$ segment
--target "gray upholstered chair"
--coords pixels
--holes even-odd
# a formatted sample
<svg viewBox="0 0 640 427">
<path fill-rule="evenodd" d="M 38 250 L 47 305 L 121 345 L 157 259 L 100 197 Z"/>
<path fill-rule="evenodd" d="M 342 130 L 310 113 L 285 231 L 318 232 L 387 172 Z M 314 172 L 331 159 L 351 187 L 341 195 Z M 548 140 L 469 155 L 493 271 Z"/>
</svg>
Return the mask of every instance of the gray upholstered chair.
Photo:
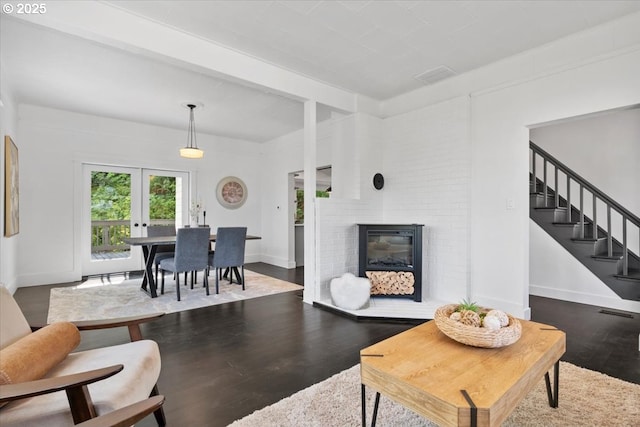
<svg viewBox="0 0 640 427">
<path fill-rule="evenodd" d="M 155 282 L 158 283 L 158 271 L 160 262 L 164 259 L 172 258 L 174 256 L 175 248 L 175 244 L 169 244 L 167 245 L 159 245 L 154 258 L 155 274 Z M 147 236 L 150 237 L 175 236 L 176 232 L 175 226 L 171 225 L 151 225 L 147 227 Z"/>
<path fill-rule="evenodd" d="M 233 276 L 234 271 L 240 284 L 242 284 L 242 289 L 245 290 L 244 269 L 245 245 L 246 241 L 247 227 L 218 227 L 216 236 L 215 250 L 209 256 L 209 266 L 214 269 L 216 281 L 216 293 L 219 293 L 219 277 L 223 268 L 228 269 L 230 283 L 233 283 Z M 241 270 L 241 278 L 238 274 L 238 266 Z"/>
<path fill-rule="evenodd" d="M 175 256 L 171 258 L 165 259 L 160 262 L 160 268 L 162 272 L 161 285 L 161 293 L 164 293 L 165 270 L 175 273 L 176 283 L 177 300 L 180 301 L 179 273 L 194 272 L 201 270 L 206 271 L 208 268 L 208 259 L 210 235 L 210 228 L 206 227 L 199 227 L 195 228 L 178 228 L 176 240 Z M 206 288 L 206 294 L 209 295 L 208 277 L 204 273 L 204 284 Z"/>
<path fill-rule="evenodd" d="M 157 342 L 142 339 L 139 324 L 156 319 L 164 314 L 158 313 L 144 316 L 81 322 L 56 322 L 33 331 L 12 294 L 0 284 L 0 425 L 4 427 L 17 426 L 66 426 L 100 418 L 102 422 L 118 415 L 120 409 L 158 395 L 157 384 L 162 363 Z M 80 331 L 127 326 L 132 342 L 102 348 L 73 352 L 80 341 Z M 159 425 L 167 425 L 161 405 L 164 398 L 155 398 L 145 411 L 153 412 Z"/>
</svg>

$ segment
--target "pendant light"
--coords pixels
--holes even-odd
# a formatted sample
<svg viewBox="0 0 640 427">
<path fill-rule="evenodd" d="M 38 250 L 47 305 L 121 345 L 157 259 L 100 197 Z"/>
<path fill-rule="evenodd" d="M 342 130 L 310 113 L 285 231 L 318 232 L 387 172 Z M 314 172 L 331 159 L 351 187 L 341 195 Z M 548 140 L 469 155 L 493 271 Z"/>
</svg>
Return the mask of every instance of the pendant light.
<svg viewBox="0 0 640 427">
<path fill-rule="evenodd" d="M 186 148 L 180 148 L 180 156 L 187 158 L 202 158 L 204 154 L 202 150 L 197 147 L 195 126 L 194 119 L 194 110 L 197 106 L 193 104 L 187 104 L 187 106 L 190 110 L 189 126 L 188 131 L 188 139 Z"/>
</svg>

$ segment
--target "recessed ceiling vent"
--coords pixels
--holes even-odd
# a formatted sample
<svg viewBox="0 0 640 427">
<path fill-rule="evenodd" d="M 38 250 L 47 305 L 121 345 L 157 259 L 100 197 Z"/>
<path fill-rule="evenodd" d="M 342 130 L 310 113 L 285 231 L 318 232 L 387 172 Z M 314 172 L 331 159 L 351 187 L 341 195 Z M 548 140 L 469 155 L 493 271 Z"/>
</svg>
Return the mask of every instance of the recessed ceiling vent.
<svg viewBox="0 0 640 427">
<path fill-rule="evenodd" d="M 440 66 L 433 69 L 424 72 L 414 76 L 415 79 L 421 82 L 426 85 L 430 85 L 453 76 L 457 74 L 453 70 L 445 66 Z"/>
</svg>

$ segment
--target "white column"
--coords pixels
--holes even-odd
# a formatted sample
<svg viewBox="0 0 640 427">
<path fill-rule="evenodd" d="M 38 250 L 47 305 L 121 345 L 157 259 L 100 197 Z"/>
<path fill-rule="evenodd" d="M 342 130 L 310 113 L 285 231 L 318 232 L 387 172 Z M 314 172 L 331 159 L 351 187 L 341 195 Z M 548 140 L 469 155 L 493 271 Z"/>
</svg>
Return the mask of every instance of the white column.
<svg viewBox="0 0 640 427">
<path fill-rule="evenodd" d="M 313 303 L 316 299 L 316 229 L 315 212 L 317 139 L 316 111 L 317 107 L 316 101 L 310 100 L 304 102 L 304 287 L 303 298 L 306 303 Z"/>
</svg>

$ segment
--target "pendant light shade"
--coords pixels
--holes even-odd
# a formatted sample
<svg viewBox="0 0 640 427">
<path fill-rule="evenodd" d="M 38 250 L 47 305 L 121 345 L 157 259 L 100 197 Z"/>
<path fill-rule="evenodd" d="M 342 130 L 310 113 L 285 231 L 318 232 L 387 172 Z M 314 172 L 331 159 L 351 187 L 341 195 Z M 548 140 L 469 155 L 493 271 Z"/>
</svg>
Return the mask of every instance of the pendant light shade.
<svg viewBox="0 0 640 427">
<path fill-rule="evenodd" d="M 193 104 L 188 104 L 187 106 L 190 110 L 187 146 L 180 149 L 180 156 L 187 158 L 202 158 L 204 154 L 202 150 L 197 147 L 195 126 L 194 119 L 194 110 L 197 106 Z"/>
</svg>

